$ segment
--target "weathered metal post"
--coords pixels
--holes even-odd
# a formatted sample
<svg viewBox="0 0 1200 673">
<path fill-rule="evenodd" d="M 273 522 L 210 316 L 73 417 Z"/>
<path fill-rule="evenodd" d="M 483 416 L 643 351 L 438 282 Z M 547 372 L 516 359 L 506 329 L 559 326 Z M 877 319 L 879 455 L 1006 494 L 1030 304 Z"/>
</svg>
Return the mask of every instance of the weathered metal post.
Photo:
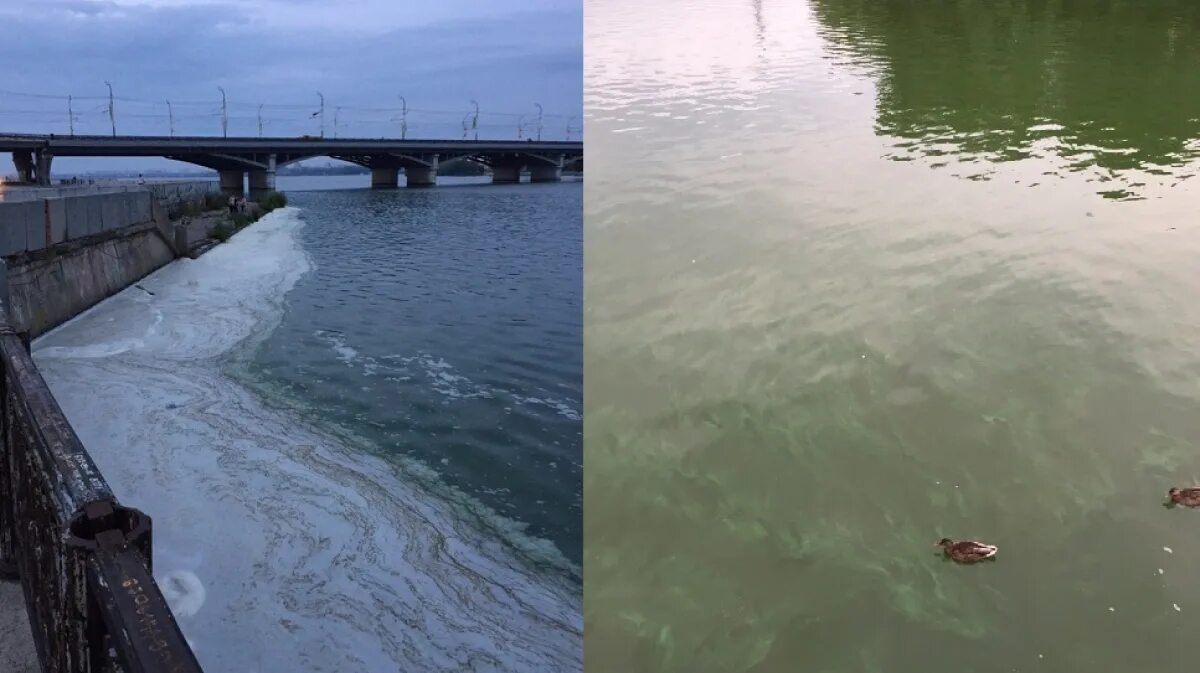
<svg viewBox="0 0 1200 673">
<path fill-rule="evenodd" d="M 43 673 L 84 673 L 110 671 L 133 673 L 200 673 L 200 668 L 152 576 L 152 538 L 150 518 L 140 511 L 120 505 L 66 419 L 30 356 L 28 335 L 19 334 L 9 323 L 6 294 L 0 285 L 0 473 L 0 557 L 10 562 L 21 582 L 35 646 Z"/>
</svg>

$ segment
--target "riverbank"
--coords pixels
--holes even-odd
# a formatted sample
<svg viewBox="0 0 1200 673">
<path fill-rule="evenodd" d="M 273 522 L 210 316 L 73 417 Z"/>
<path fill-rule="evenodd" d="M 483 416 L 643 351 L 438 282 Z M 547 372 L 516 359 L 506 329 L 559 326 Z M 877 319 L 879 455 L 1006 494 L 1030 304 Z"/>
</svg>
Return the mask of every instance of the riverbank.
<svg viewBox="0 0 1200 673">
<path fill-rule="evenodd" d="M 0 252 L 6 271 L 4 275 L 14 328 L 37 336 L 121 290 L 180 255 L 174 230 L 180 219 L 216 207 L 224 201 L 213 182 L 199 182 L 129 187 L 117 185 L 39 188 L 33 187 L 5 191 L 6 200 L 0 203 Z"/>
<path fill-rule="evenodd" d="M 188 212 L 200 212 L 220 197 L 213 182 L 144 186 L 127 184 L 73 185 L 56 187 L 6 186 L 0 193 L 0 281 L 0 290 L 15 328 L 35 337 L 87 310 L 111 295 L 136 284 L 141 278 L 177 258 L 167 236 L 173 218 Z M 36 671 L 39 667 L 22 588 L 19 582 L 0 582 L 0 671 Z"/>
<path fill-rule="evenodd" d="M 577 670 L 582 662 L 582 623 L 577 585 L 538 573 L 513 555 L 511 548 L 480 527 L 462 503 L 431 497 L 399 465 L 354 451 L 302 417 L 270 406 L 226 375 L 228 367 L 270 334 L 283 316 L 285 295 L 312 266 L 297 237 L 304 224 L 295 208 L 283 208 L 197 259 L 171 264 L 37 341 L 34 355 L 56 397 L 119 496 L 155 515 L 157 572 L 197 578 L 204 590 L 192 594 L 180 622 L 206 668 L 213 670 L 340 670 L 349 665 L 360 671 Z M 279 652 L 275 642 L 296 644 Z"/>
<path fill-rule="evenodd" d="M 242 210 L 231 212 L 221 198 L 215 208 L 205 203 L 203 208 L 195 209 L 184 213 L 174 227 L 174 240 L 177 255 L 195 259 L 219 244 L 228 240 L 234 234 L 257 221 L 271 211 L 286 206 L 287 202 L 286 196 L 280 192 L 271 192 L 258 202 L 247 202 Z"/>
</svg>

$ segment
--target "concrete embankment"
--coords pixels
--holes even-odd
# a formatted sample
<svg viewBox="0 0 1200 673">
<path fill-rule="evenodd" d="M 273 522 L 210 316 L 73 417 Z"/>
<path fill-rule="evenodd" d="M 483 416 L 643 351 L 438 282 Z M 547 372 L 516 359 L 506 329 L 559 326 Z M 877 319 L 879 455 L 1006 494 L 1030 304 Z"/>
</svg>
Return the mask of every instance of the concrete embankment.
<svg viewBox="0 0 1200 673">
<path fill-rule="evenodd" d="M 12 316 L 17 328 L 35 337 L 73 317 L 102 300 L 131 285 L 185 252 L 190 241 L 185 235 L 182 250 L 171 217 L 202 206 L 218 189 L 216 182 L 150 184 L 129 190 L 79 194 L 57 193 L 45 198 L 0 202 L 0 255 L 6 265 Z"/>
<path fill-rule="evenodd" d="M 21 186 L 0 188 L 0 297 L 4 297 L 14 327 L 35 338 L 133 284 L 188 251 L 190 235 L 203 236 L 185 217 L 202 211 L 221 195 L 216 181 L 143 185 L 96 185 L 43 188 Z M 0 672 L 34 673 L 39 667 L 21 584 L 0 578 Z M 199 217 L 201 228 L 208 221 Z M 182 251 L 174 247 L 182 241 Z"/>
</svg>

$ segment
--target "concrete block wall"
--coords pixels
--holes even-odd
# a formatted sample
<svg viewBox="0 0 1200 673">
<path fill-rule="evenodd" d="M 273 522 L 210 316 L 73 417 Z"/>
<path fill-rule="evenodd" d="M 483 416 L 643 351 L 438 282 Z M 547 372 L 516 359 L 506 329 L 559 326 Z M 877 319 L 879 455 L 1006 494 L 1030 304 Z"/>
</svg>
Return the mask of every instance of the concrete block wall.
<svg viewBox="0 0 1200 673">
<path fill-rule="evenodd" d="M 47 231 L 48 240 L 46 242 L 48 246 L 67 241 L 67 208 L 68 200 L 62 199 L 48 199 L 44 201 L 46 205 L 46 216 L 48 224 Z"/>
<path fill-rule="evenodd" d="M 64 224 L 65 234 L 65 240 L 72 240 L 81 238 L 89 235 L 89 197 L 75 197 L 67 199 L 63 199 L 65 220 Z"/>
<path fill-rule="evenodd" d="M 40 201 L 27 201 L 1 204 L 0 215 L 0 256 L 7 256 L 24 252 L 28 249 L 29 230 L 44 214 L 44 204 Z"/>
<path fill-rule="evenodd" d="M 220 186 L 216 180 L 210 181 L 199 181 L 156 183 L 145 185 L 155 201 L 164 206 L 168 212 L 173 212 L 186 204 L 202 201 L 208 194 L 220 194 Z"/>
<path fill-rule="evenodd" d="M 149 191 L 143 190 L 0 203 L 0 257 L 39 250 L 60 243 L 152 221 L 154 217 L 154 195 Z"/>
</svg>

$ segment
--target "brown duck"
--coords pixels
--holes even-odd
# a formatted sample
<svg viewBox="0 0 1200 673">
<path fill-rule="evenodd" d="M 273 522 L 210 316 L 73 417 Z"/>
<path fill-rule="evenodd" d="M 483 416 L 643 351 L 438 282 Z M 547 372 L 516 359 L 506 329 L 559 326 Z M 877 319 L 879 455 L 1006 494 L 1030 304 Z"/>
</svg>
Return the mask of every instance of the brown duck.
<svg viewBox="0 0 1200 673">
<path fill-rule="evenodd" d="M 956 541 L 943 538 L 938 544 L 950 558 L 959 563 L 975 563 L 995 556 L 998 551 L 998 547 L 980 542 L 968 540 L 964 541 Z"/>
<path fill-rule="evenodd" d="M 1200 507 L 1200 488 L 1171 488 L 1168 492 L 1168 497 L 1171 504 L 1183 505 L 1189 507 Z"/>
</svg>

